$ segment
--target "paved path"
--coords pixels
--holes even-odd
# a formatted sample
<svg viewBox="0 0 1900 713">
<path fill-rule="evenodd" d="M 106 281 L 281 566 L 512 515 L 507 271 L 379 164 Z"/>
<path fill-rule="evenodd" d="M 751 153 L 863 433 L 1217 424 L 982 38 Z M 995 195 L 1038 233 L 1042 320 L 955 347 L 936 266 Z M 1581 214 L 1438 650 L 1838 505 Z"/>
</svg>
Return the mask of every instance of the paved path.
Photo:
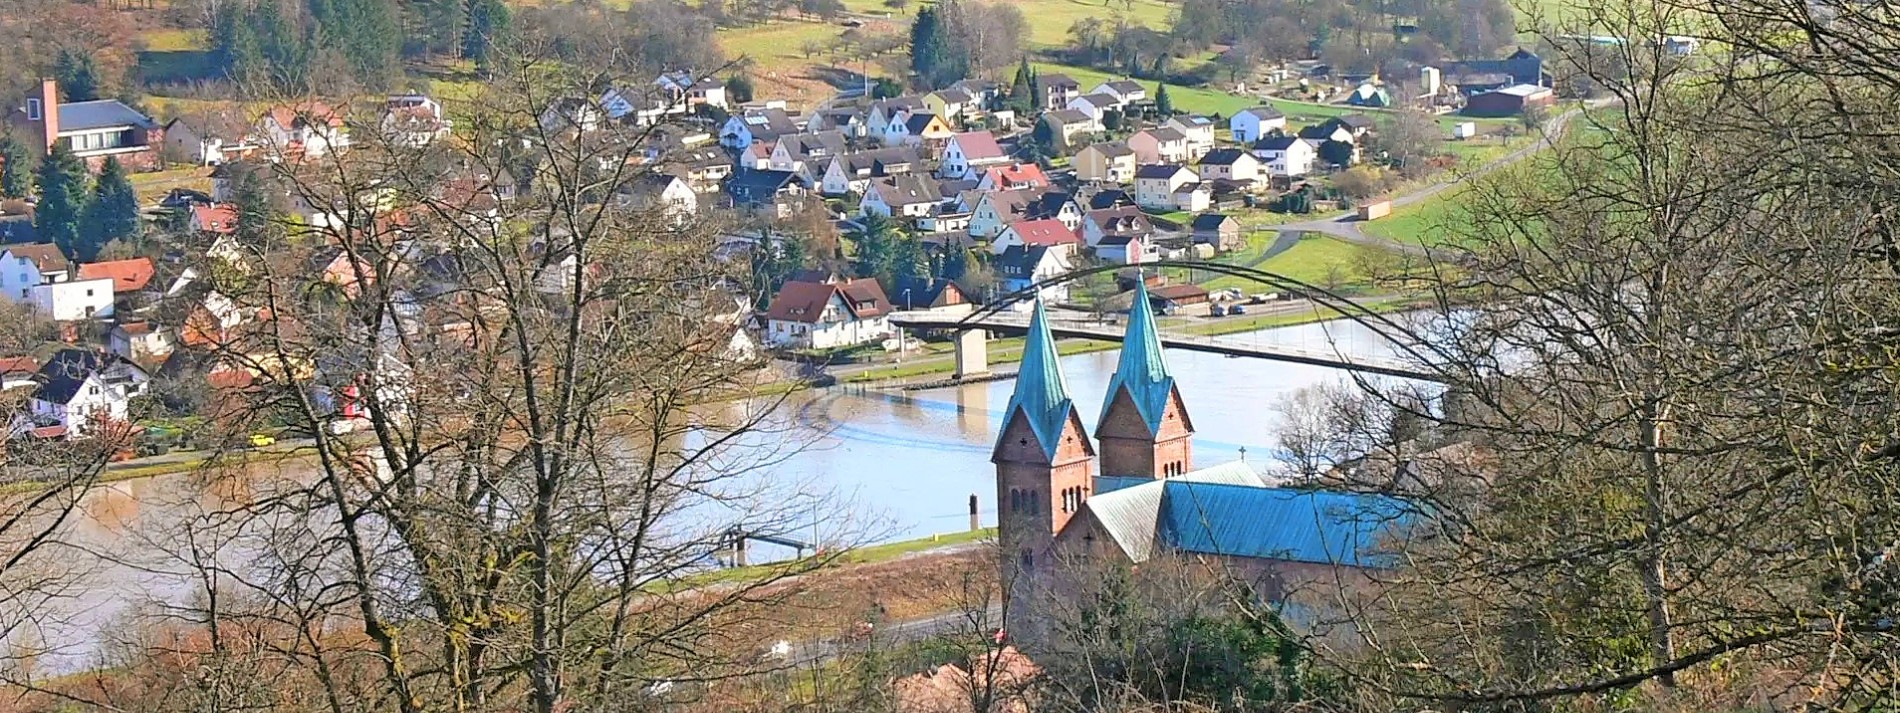
<svg viewBox="0 0 1900 713">
<path fill-rule="evenodd" d="M 1563 133 L 1574 118 L 1582 114 L 1584 107 L 1567 111 L 1547 120 L 1539 137 L 1528 144 L 1515 150 L 1468 173 L 1459 174 L 1389 199 L 1394 210 L 1425 201 L 1447 190 L 1524 159 L 1552 145 Z M 1396 240 L 1365 233 L 1357 216 L 1350 213 L 1336 218 L 1285 224 L 1276 227 L 1283 235 L 1304 232 L 1318 232 L 1347 242 L 1416 255 L 1443 255 L 1443 252 L 1424 247 L 1422 239 Z M 1587 103 L 1587 109 L 1608 105 L 1606 101 L 1599 100 Z"/>
</svg>

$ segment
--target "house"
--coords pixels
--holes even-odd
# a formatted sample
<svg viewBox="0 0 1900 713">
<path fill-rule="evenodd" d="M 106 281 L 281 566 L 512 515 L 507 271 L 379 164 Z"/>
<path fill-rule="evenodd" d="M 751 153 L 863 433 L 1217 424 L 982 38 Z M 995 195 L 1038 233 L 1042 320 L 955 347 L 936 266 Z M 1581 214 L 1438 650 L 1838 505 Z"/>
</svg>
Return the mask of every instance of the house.
<svg viewBox="0 0 1900 713">
<path fill-rule="evenodd" d="M 1077 111 L 1087 116 L 1092 120 L 1105 123 L 1105 117 L 1110 111 L 1120 111 L 1121 104 L 1115 97 L 1108 95 L 1089 94 L 1076 97 L 1066 105 L 1067 109 Z"/>
<path fill-rule="evenodd" d="M 824 349 L 853 346 L 885 339 L 893 333 L 887 318 L 892 306 L 875 279 L 855 279 L 791 280 L 786 282 L 774 297 L 765 314 L 767 343 L 783 348 Z"/>
<path fill-rule="evenodd" d="M 212 203 L 214 204 L 192 206 L 189 213 L 188 227 L 194 232 L 203 234 L 222 235 L 234 234 L 237 230 L 239 213 L 235 203 Z"/>
<path fill-rule="evenodd" d="M 976 98 L 966 90 L 951 87 L 924 95 L 922 99 L 926 111 L 956 122 L 980 114 L 982 108 Z"/>
<path fill-rule="evenodd" d="M 1499 117 L 1520 115 L 1531 109 L 1551 106 L 1557 101 L 1554 92 L 1549 88 L 1527 84 L 1520 84 L 1468 97 L 1464 111 L 1466 115 L 1484 117 Z"/>
<path fill-rule="evenodd" d="M 994 102 L 1007 93 L 1010 87 L 998 81 L 976 78 L 970 78 L 951 83 L 950 88 L 959 89 L 969 93 L 979 104 L 987 105 Z"/>
<path fill-rule="evenodd" d="M 1176 164 L 1153 164 L 1140 166 L 1137 170 L 1135 200 L 1138 206 L 1152 210 L 1171 211 L 1176 210 L 1175 193 L 1188 185 L 1198 185 L 1199 178 L 1192 169 Z"/>
<path fill-rule="evenodd" d="M 938 175 L 948 180 L 972 180 L 980 178 L 985 168 L 1011 163 L 1010 157 L 1000 146 L 993 135 L 987 131 L 956 133 L 949 137 L 944 149 Z"/>
<path fill-rule="evenodd" d="M 922 160 L 917 150 L 912 147 L 889 147 L 875 150 L 853 152 L 835 156 L 826 162 L 818 181 L 822 193 L 829 196 L 839 196 L 852 192 L 864 194 L 873 178 L 907 174 L 915 170 Z"/>
<path fill-rule="evenodd" d="M 922 98 L 915 96 L 903 96 L 873 102 L 865 118 L 868 135 L 883 141 L 889 128 L 905 121 L 909 114 L 926 110 Z M 895 142 L 884 141 L 887 146 Z"/>
<path fill-rule="evenodd" d="M 675 227 L 686 224 L 697 214 L 699 207 L 698 195 L 684 178 L 666 173 L 650 172 L 638 176 L 625 187 L 623 195 L 624 204 L 638 210 L 650 210 L 657 209 L 672 222 Z"/>
<path fill-rule="evenodd" d="M 1006 165 L 991 166 L 982 170 L 982 176 L 977 185 L 977 190 L 984 191 L 1025 189 L 1032 188 L 1045 188 L 1051 185 L 1050 180 L 1039 164 L 1031 163 L 1013 163 Z"/>
<path fill-rule="evenodd" d="M 55 321 L 66 322 L 111 317 L 114 313 L 114 279 L 109 277 L 104 278 L 78 279 L 46 283 L 31 288 L 28 298 L 40 315 Z"/>
<path fill-rule="evenodd" d="M 1025 189 L 1026 202 L 1023 209 L 1022 218 L 1030 220 L 1040 220 L 1051 219 L 1060 221 L 1063 225 L 1073 231 L 1080 230 L 1083 220 L 1083 210 L 1070 193 L 1055 188 L 1041 188 L 1037 189 Z"/>
<path fill-rule="evenodd" d="M 849 107 L 818 109 L 812 113 L 807 123 L 807 131 L 836 131 L 848 137 L 857 138 L 868 136 L 870 132 L 866 113 L 862 110 Z"/>
<path fill-rule="evenodd" d="M 1194 158 L 1189 156 L 1187 138 L 1185 134 L 1173 128 L 1160 127 L 1145 129 L 1137 132 L 1128 138 L 1126 144 L 1134 151 L 1136 162 L 1143 164 L 1168 163 L 1188 163 Z"/>
<path fill-rule="evenodd" d="M 1462 88 L 1467 85 L 1459 80 L 1478 75 L 1501 75 L 1508 78 L 1510 83 L 1548 87 L 1552 85 L 1551 76 L 1544 68 L 1543 60 L 1537 55 L 1520 47 L 1506 58 L 1497 60 L 1471 60 L 1447 63 L 1440 68 L 1447 82 Z"/>
<path fill-rule="evenodd" d="M 976 302 L 951 280 L 940 278 L 901 277 L 894 286 L 893 304 L 906 310 L 919 309 L 938 309 L 957 306 L 974 307 Z"/>
<path fill-rule="evenodd" d="M 1149 303 L 1156 312 L 1173 315 L 1182 313 L 1192 307 L 1210 303 L 1210 294 L 1205 288 L 1191 284 L 1162 285 L 1146 291 Z"/>
<path fill-rule="evenodd" d="M 592 101 L 579 97 L 563 97 L 551 101 L 538 119 L 538 123 L 545 132 L 572 132 L 587 133 L 599 130 L 606 118 L 604 112 Z"/>
<path fill-rule="evenodd" d="M 1118 142 L 1095 143 L 1079 151 L 1071 160 L 1077 180 L 1116 183 L 1126 183 L 1132 181 L 1139 163 L 1133 150 L 1126 143 Z"/>
<path fill-rule="evenodd" d="M 1084 215 L 1081 234 L 1086 244 L 1091 247 L 1096 247 L 1105 239 L 1116 236 L 1135 237 L 1146 239 L 1152 236 L 1156 229 L 1146 213 L 1134 206 L 1116 206 L 1118 207 L 1089 210 Z"/>
<path fill-rule="evenodd" d="M 1295 135 L 1299 138 L 1318 143 L 1333 142 L 1352 144 L 1356 143 L 1356 138 L 1349 127 L 1330 121 L 1301 128 Z"/>
<path fill-rule="evenodd" d="M 847 140 L 841 132 L 830 131 L 781 135 L 773 144 L 768 169 L 807 173 L 809 164 L 816 164 L 809 169 L 813 173 L 822 170 L 821 166 L 831 157 L 845 153 L 848 149 Z"/>
<path fill-rule="evenodd" d="M 318 158 L 347 148 L 351 142 L 343 117 L 337 110 L 322 102 L 310 101 L 292 105 L 277 104 L 262 114 L 256 125 L 256 133 L 267 154 L 277 159 Z"/>
<path fill-rule="evenodd" d="M 1204 180 L 1224 180 L 1238 183 L 1261 180 L 1261 161 L 1246 150 L 1235 148 L 1219 148 L 1204 155 L 1197 166 L 1198 175 Z"/>
<path fill-rule="evenodd" d="M 992 262 L 993 269 L 1003 292 L 1014 293 L 1029 289 L 1037 283 L 1055 278 L 1073 271 L 1073 250 L 1046 246 L 1015 245 L 996 255 Z M 1070 292 L 1067 282 L 1043 286 L 1037 290 L 1037 297 L 1047 302 L 1059 303 L 1068 301 Z"/>
<path fill-rule="evenodd" d="M 935 146 L 941 145 L 955 134 L 954 130 L 948 122 L 938 115 L 920 111 L 901 115 L 902 119 L 893 121 L 883 134 L 883 141 L 886 146 Z"/>
<path fill-rule="evenodd" d="M 41 285 L 71 280 L 71 266 L 64 254 L 52 243 L 6 245 L 0 252 L 0 295 L 16 301 L 30 301 L 32 289 Z"/>
<path fill-rule="evenodd" d="M 1132 80 L 1123 79 L 1107 81 L 1095 87 L 1089 94 L 1113 96 L 1121 107 L 1146 100 L 1148 96 L 1144 86 Z"/>
<path fill-rule="evenodd" d="M 440 103 L 426 95 L 418 94 L 404 94 L 387 96 L 379 126 L 379 132 L 386 144 L 393 147 L 419 149 L 448 138 L 452 132 L 452 123 Z"/>
<path fill-rule="evenodd" d="M 35 422 L 43 426 L 61 426 L 67 438 L 81 438 L 96 434 L 99 427 L 109 423 L 122 423 L 128 420 L 130 399 L 144 393 L 149 380 L 149 374 L 136 364 L 115 354 L 75 348 L 60 350 L 39 369 L 40 387 L 31 399 L 30 412 Z"/>
<path fill-rule="evenodd" d="M 796 204 L 806 192 L 793 172 L 752 169 L 737 171 L 725 185 L 725 190 L 732 200 L 735 206 L 755 214 L 767 214 L 782 218 L 790 217 L 795 211 Z"/>
<path fill-rule="evenodd" d="M 1310 173 L 1317 159 L 1317 153 L 1314 144 L 1295 136 L 1277 136 L 1263 139 L 1253 144 L 1251 153 L 1262 162 L 1265 172 L 1271 177 L 1300 177 Z"/>
<path fill-rule="evenodd" d="M 1205 182 L 1195 182 L 1186 184 L 1176 188 L 1169 198 L 1169 206 L 1172 210 L 1194 212 L 1205 210 L 1211 207 L 1213 187 L 1211 183 Z"/>
<path fill-rule="evenodd" d="M 107 158 L 114 158 L 129 170 L 141 171 L 161 169 L 160 149 L 164 144 L 164 129 L 150 117 L 119 101 L 110 99 L 79 102 L 60 102 L 57 82 L 49 79 L 41 82 L 37 93 L 27 97 L 22 108 L 11 113 L 10 122 L 25 135 L 35 138 L 27 141 L 41 155 L 61 142 L 92 170 L 97 171 Z"/>
<path fill-rule="evenodd" d="M 1375 86 L 1369 83 L 1362 83 L 1346 97 L 1345 103 L 1350 106 L 1380 108 L 1391 107 L 1392 99 L 1389 93 L 1383 88 Z"/>
<path fill-rule="evenodd" d="M 82 264 L 78 267 L 76 279 L 80 281 L 111 279 L 114 294 L 121 296 L 144 291 L 149 287 L 155 275 L 155 267 L 150 258 L 140 257 L 136 258 Z"/>
<path fill-rule="evenodd" d="M 1244 145 L 1254 143 L 1276 132 L 1284 132 L 1287 127 L 1287 118 L 1283 113 L 1270 106 L 1259 106 L 1238 111 L 1229 119 L 1231 140 Z"/>
<path fill-rule="evenodd" d="M 876 179 L 871 182 L 860 204 L 860 215 L 867 216 L 875 214 L 890 217 L 920 217 L 928 215 L 943 201 L 940 187 L 934 179 L 924 174 L 909 174 L 893 177 Z"/>
<path fill-rule="evenodd" d="M 1067 107 L 1073 99 L 1080 95 L 1081 84 L 1064 74 L 1052 73 L 1038 76 L 1036 85 L 1042 94 L 1042 107 L 1045 111 L 1061 109 Z"/>
<path fill-rule="evenodd" d="M 1156 261 L 1162 257 L 1150 238 L 1137 235 L 1110 235 L 1104 237 L 1095 247 L 1096 256 L 1100 259 L 1112 263 L 1134 265 Z"/>
<path fill-rule="evenodd" d="M 12 357 L 0 357 L 0 391 L 6 391 L 18 388 L 37 387 L 39 364 L 33 356 L 14 356 Z"/>
<path fill-rule="evenodd" d="M 1102 132 L 1104 128 L 1099 119 L 1077 110 L 1067 108 L 1050 111 L 1045 111 L 1040 120 L 1047 126 L 1048 134 L 1061 147 L 1073 146 L 1082 137 Z"/>
<path fill-rule="evenodd" d="M 1188 156 L 1199 157 L 1204 155 L 1216 146 L 1215 123 L 1210 117 L 1189 114 L 1172 117 L 1163 126 L 1181 132 L 1186 138 L 1188 146 Z"/>
<path fill-rule="evenodd" d="M 235 109 L 202 113 L 174 118 L 164 126 L 164 146 L 168 153 L 197 165 L 210 166 L 244 159 L 257 153 L 263 146 L 252 134 L 252 127 Z"/>
<path fill-rule="evenodd" d="M 729 154 L 721 148 L 708 146 L 671 152 L 664 155 L 659 164 L 660 171 L 684 178 L 695 191 L 703 194 L 719 192 L 721 183 L 734 173 L 735 163 Z"/>
<path fill-rule="evenodd" d="M 991 252 L 998 255 L 1013 246 L 1034 246 L 1055 248 L 1074 252 L 1081 246 L 1082 240 L 1073 229 L 1056 219 L 1022 220 L 1011 224 L 998 234 L 991 244 Z"/>
<path fill-rule="evenodd" d="M 786 111 L 780 108 L 755 108 L 732 114 L 723 125 L 720 134 L 721 145 L 740 150 L 748 149 L 755 144 L 772 142 L 781 136 L 798 132 L 797 125 Z"/>
<path fill-rule="evenodd" d="M 675 113 L 684 113 L 692 111 L 702 105 L 724 109 L 729 106 L 724 83 L 713 77 L 699 76 L 690 71 L 682 70 L 662 73 L 655 79 L 655 85 L 661 90 L 669 105 L 679 107 Z"/>
<path fill-rule="evenodd" d="M 972 237 L 988 239 L 1000 234 L 1009 224 L 1019 221 L 1024 217 L 1030 198 L 1026 191 L 1005 190 L 983 193 L 972 208 L 968 231 Z"/>
<path fill-rule="evenodd" d="M 1223 252 L 1239 249 L 1245 246 L 1245 242 L 1241 235 L 1239 222 L 1232 216 L 1219 213 L 1203 213 L 1196 216 L 1190 225 L 1195 243 L 1210 245 Z"/>
<path fill-rule="evenodd" d="M 108 333 L 108 349 L 114 354 L 137 363 L 150 363 L 163 360 L 172 353 L 175 347 L 170 330 L 143 319 L 118 322 Z"/>
</svg>

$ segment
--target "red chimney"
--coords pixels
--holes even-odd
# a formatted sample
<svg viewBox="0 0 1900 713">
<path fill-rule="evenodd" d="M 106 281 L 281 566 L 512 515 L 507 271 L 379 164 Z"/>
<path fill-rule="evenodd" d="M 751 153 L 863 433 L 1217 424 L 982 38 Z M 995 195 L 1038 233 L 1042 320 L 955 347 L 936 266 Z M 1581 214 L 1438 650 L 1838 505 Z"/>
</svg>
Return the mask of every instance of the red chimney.
<svg viewBox="0 0 1900 713">
<path fill-rule="evenodd" d="M 28 114 L 30 120 L 38 120 L 42 129 L 45 150 L 50 151 L 57 140 L 60 128 L 58 119 L 59 95 L 57 82 L 53 79 L 47 78 L 42 80 L 39 96 L 29 100 Z"/>
</svg>

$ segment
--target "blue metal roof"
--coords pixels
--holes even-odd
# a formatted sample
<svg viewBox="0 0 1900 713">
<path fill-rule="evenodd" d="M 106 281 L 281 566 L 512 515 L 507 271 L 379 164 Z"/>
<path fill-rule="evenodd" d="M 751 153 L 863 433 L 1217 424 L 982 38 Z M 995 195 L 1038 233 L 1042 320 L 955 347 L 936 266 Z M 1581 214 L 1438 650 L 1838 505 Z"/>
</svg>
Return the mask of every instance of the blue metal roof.
<svg viewBox="0 0 1900 713">
<path fill-rule="evenodd" d="M 1116 372 L 1110 381 L 1097 428 L 1099 432 L 1105 422 L 1120 390 L 1126 389 L 1147 426 L 1151 435 L 1158 432 L 1163 415 L 1174 387 L 1174 381 L 1167 367 L 1145 284 L 1138 281 Z"/>
<path fill-rule="evenodd" d="M 1006 419 L 1013 418 L 1018 409 L 1022 410 L 1047 457 L 1053 460 L 1062 431 L 1073 408 L 1060 367 L 1054 338 L 1050 331 L 1042 302 L 1038 298 L 1025 341 L 1023 355 L 1014 390 L 1004 414 Z"/>
<path fill-rule="evenodd" d="M 59 131 L 70 132 L 127 126 L 150 129 L 158 126 L 152 119 L 117 100 L 97 100 L 93 101 L 64 103 L 58 106 Z"/>
<path fill-rule="evenodd" d="M 1165 492 L 1160 517 L 1158 539 L 1176 549 L 1189 552 L 1371 568 L 1391 565 L 1391 554 L 1381 551 L 1381 539 L 1394 534 L 1410 522 L 1413 509 L 1405 500 L 1373 494 L 1252 487 L 1202 482 L 1169 481 L 1164 481 Z"/>
</svg>

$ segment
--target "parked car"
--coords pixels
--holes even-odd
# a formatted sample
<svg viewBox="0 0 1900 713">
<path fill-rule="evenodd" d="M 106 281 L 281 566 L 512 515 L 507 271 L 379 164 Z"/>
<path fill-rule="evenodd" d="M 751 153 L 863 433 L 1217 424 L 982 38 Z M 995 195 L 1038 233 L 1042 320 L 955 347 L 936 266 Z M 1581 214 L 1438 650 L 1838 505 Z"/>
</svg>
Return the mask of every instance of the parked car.
<svg viewBox="0 0 1900 713">
<path fill-rule="evenodd" d="M 249 436 L 248 442 L 251 447 L 256 448 L 267 447 L 276 444 L 276 438 L 272 435 L 260 433 L 254 433 Z"/>
<path fill-rule="evenodd" d="M 1226 309 L 1222 306 L 1218 304 L 1213 304 L 1210 308 L 1210 315 L 1213 317 L 1221 317 L 1226 316 Z"/>
<path fill-rule="evenodd" d="M 1245 307 L 1239 304 L 1234 304 L 1229 309 L 1229 316 L 1241 316 L 1247 314 Z"/>
</svg>

